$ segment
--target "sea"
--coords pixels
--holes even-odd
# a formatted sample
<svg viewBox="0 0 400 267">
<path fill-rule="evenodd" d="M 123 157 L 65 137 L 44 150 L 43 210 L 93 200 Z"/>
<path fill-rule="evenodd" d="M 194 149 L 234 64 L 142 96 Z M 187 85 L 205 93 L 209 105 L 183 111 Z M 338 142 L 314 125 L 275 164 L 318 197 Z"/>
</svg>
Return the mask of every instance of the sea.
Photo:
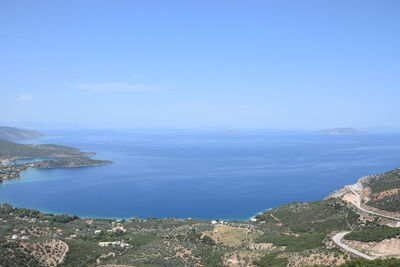
<svg viewBox="0 0 400 267">
<path fill-rule="evenodd" d="M 48 143 L 72 146 L 98 154 L 92 158 L 114 161 L 110 165 L 74 168 L 33 169 L 23 172 L 20 179 L 3 182 L 0 186 L 0 202 L 50 213 L 77 215 L 83 217 L 106 218 L 185 218 L 235 220 L 247 220 L 258 213 L 291 202 L 320 200 L 344 185 L 355 183 L 360 177 L 390 170 L 400 166 L 400 134 L 333 135 L 302 131 L 241 130 L 236 133 L 210 129 L 183 129 L 179 130 L 161 129 L 119 130 L 97 129 L 93 130 L 45 130 L 46 138 L 27 141 L 23 143 Z"/>
</svg>

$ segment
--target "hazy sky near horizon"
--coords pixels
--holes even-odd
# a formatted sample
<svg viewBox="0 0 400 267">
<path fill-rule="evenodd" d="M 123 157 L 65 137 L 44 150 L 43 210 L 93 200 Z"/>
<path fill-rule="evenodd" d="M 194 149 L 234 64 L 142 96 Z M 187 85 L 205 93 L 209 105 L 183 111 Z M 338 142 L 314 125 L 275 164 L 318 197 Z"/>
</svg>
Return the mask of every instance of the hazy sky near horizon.
<svg viewBox="0 0 400 267">
<path fill-rule="evenodd" d="M 322 128 L 344 126 L 370 126 L 385 125 L 400 126 L 400 0 L 346 0 L 324 1 L 319 0 L 201 1 L 153 1 L 89 1 L 72 0 L 48 1 L 12 1 L 0 1 L 0 121 L 13 123 L 34 122 L 46 124 L 95 127 L 218 127 L 241 128 Z"/>
</svg>

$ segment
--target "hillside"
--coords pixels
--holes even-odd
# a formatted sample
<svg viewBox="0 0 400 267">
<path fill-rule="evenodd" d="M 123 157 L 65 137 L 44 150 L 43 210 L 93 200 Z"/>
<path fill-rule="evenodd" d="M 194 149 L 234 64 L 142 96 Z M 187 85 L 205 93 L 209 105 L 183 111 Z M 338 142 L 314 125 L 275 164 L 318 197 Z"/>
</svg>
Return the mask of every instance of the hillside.
<svg viewBox="0 0 400 267">
<path fill-rule="evenodd" d="M 32 158 L 54 157 L 77 156 L 91 156 L 96 155 L 93 153 L 83 152 L 76 148 L 65 146 L 46 144 L 20 144 L 5 140 L 0 140 L 0 159 Z"/>
<path fill-rule="evenodd" d="M 264 267 L 277 266 L 288 266 L 295 267 L 316 265 L 320 266 L 398 266 L 400 261 L 395 259 L 370 261 L 355 259 L 353 255 L 336 247 L 331 240 L 332 233 L 343 231 L 352 231 L 343 242 L 358 242 L 357 245 L 385 242 L 398 236 L 400 232 L 394 228 L 382 226 L 374 217 L 362 213 L 350 203 L 337 196 L 324 200 L 312 202 L 297 202 L 274 208 L 257 216 L 255 220 L 247 221 L 217 221 L 186 219 L 159 219 L 153 218 L 143 219 L 133 218 L 128 220 L 86 219 L 74 216 L 45 214 L 32 210 L 14 208 L 8 205 L 0 205 L 0 248 L 8 248 L 0 253 L 0 266 L 12 266 L 16 264 L 20 266 L 151 266 L 206 266 L 210 267 L 227 266 L 235 267 L 254 266 Z M 54 265 L 46 265 L 46 262 L 54 262 Z"/>
<path fill-rule="evenodd" d="M 21 140 L 30 139 L 40 138 L 44 136 L 43 134 L 35 131 L 22 129 L 13 127 L 0 126 L 0 139 L 15 141 Z"/>
<path fill-rule="evenodd" d="M 357 183 L 351 186 L 359 193 L 361 205 L 373 211 L 376 211 L 391 216 L 400 217 L 400 169 L 395 169 L 395 170 L 373 175 L 366 176 L 359 179 Z M 347 186 L 335 192 L 343 198 L 346 198 L 346 194 L 349 194 L 349 190 Z"/>
</svg>

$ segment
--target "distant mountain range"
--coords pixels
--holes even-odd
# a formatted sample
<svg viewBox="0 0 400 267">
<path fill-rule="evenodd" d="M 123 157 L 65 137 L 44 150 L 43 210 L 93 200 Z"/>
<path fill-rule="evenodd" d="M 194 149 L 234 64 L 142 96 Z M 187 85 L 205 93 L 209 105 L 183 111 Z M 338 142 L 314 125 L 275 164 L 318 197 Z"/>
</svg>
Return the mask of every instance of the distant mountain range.
<svg viewBox="0 0 400 267">
<path fill-rule="evenodd" d="M 44 136 L 43 134 L 36 131 L 20 129 L 21 128 L 8 127 L 4 126 L 0 126 L 0 139 L 15 141 L 21 140 L 30 139 L 40 138 Z"/>
</svg>

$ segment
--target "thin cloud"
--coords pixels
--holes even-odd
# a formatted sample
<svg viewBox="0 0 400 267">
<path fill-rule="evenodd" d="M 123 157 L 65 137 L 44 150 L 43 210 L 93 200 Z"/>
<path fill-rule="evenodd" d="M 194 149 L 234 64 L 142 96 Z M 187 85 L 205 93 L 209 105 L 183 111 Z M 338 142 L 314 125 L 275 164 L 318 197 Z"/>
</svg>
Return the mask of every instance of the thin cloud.
<svg viewBox="0 0 400 267">
<path fill-rule="evenodd" d="M 22 102 L 31 101 L 33 98 L 34 97 L 30 94 L 21 94 L 18 98 L 17 100 Z"/>
<path fill-rule="evenodd" d="M 134 84 L 115 82 L 111 82 L 113 83 L 106 83 L 84 84 L 77 84 L 72 87 L 88 91 L 97 92 L 143 92 L 154 91 L 157 89 L 156 88 L 148 85 L 140 84 Z"/>
</svg>

